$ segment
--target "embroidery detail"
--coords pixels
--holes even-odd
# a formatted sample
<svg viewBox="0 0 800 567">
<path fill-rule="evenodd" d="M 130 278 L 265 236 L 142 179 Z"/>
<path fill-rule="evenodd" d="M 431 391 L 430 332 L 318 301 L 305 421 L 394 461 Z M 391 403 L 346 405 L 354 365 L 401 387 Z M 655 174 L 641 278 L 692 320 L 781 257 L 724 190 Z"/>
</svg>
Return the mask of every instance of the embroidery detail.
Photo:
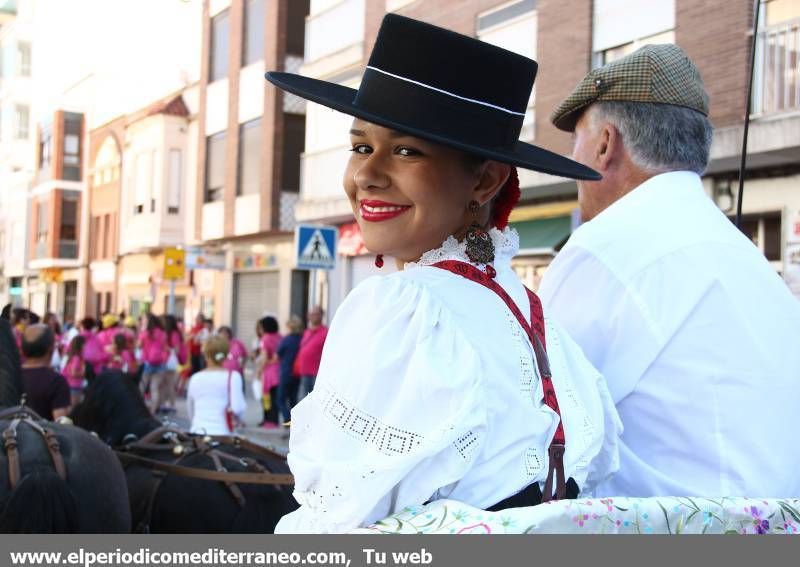
<svg viewBox="0 0 800 567">
<path fill-rule="evenodd" d="M 455 260 L 472 263 L 467 254 L 465 242 L 458 242 L 453 236 L 449 236 L 440 247 L 424 253 L 418 262 L 410 262 L 405 264 L 404 268 L 408 269 L 421 266 L 429 266 L 445 260 Z M 495 258 L 494 265 L 496 269 L 501 267 L 510 266 L 511 258 L 519 251 L 519 234 L 512 228 L 508 227 L 502 231 L 492 227 L 488 232 L 495 249 Z M 486 264 L 473 264 L 481 270 L 485 270 Z"/>
<path fill-rule="evenodd" d="M 477 434 L 472 431 L 470 431 L 465 434 L 452 443 L 456 449 L 464 460 L 469 461 L 480 446 L 480 439 Z"/>
<path fill-rule="evenodd" d="M 421 435 L 407 430 L 403 430 L 383 423 L 375 417 L 360 410 L 342 398 L 328 390 L 322 402 L 323 414 L 334 422 L 348 435 L 363 442 L 371 445 L 383 454 L 390 456 L 407 454 L 419 446 L 423 438 Z"/>
<path fill-rule="evenodd" d="M 534 400 L 533 395 L 539 382 L 538 370 L 533 363 L 532 353 L 528 342 L 527 337 L 523 336 L 522 331 L 515 317 L 509 310 L 505 310 L 506 320 L 513 337 L 520 370 L 520 381 L 519 386 L 521 395 L 534 407 L 537 405 Z"/>
<path fill-rule="evenodd" d="M 526 451 L 524 459 L 525 461 L 525 472 L 529 480 L 530 479 L 534 478 L 540 474 L 544 468 L 544 461 L 543 457 L 538 449 L 533 446 Z"/>
</svg>

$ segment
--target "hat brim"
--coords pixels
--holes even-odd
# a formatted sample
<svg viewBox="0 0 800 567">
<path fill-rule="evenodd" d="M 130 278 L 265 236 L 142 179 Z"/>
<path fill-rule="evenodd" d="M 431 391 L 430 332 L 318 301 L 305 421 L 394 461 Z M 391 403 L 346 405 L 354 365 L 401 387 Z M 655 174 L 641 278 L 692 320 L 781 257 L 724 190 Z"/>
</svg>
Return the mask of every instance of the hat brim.
<svg viewBox="0 0 800 567">
<path fill-rule="evenodd" d="M 423 129 L 402 124 L 354 105 L 357 91 L 348 87 L 291 73 L 277 72 L 267 72 L 265 78 L 277 87 L 303 98 L 352 116 L 395 130 L 504 163 L 557 176 L 583 180 L 599 180 L 602 176 L 594 170 L 565 157 L 534 145 L 519 141 L 509 148 L 497 148 L 466 143 L 430 132 Z"/>
</svg>

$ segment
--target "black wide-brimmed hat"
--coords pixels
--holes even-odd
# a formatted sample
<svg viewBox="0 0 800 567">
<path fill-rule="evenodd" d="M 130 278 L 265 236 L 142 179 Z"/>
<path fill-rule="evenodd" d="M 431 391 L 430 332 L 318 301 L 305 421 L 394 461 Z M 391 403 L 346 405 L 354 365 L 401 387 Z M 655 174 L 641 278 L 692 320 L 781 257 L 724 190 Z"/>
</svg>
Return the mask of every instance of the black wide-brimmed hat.
<svg viewBox="0 0 800 567">
<path fill-rule="evenodd" d="M 265 78 L 281 89 L 349 115 L 405 133 L 449 146 L 490 159 L 532 170 L 575 179 L 601 179 L 595 171 L 560 155 L 518 140 L 538 66 L 535 61 L 484 42 L 396 14 L 385 15 L 358 91 L 338 84 L 289 73 L 268 72 Z"/>
</svg>

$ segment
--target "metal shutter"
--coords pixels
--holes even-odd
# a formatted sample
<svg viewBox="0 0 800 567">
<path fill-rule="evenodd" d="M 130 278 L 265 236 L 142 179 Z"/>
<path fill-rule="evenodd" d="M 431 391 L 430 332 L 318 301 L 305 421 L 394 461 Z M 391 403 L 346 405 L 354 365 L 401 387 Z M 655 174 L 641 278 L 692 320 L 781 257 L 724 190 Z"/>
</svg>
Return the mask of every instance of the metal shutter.
<svg viewBox="0 0 800 567">
<path fill-rule="evenodd" d="M 252 348 L 254 338 L 256 337 L 255 326 L 257 322 L 267 311 L 277 316 L 279 296 L 279 272 L 257 272 L 255 273 L 240 273 L 234 274 L 234 307 L 233 330 L 236 337 L 243 341 L 248 349 Z"/>
</svg>

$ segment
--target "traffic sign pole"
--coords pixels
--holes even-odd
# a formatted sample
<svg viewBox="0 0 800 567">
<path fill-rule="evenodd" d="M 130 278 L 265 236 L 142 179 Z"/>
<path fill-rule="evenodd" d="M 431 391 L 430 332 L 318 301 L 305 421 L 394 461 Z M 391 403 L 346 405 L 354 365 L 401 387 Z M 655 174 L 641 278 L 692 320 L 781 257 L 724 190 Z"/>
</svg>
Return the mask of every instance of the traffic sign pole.
<svg viewBox="0 0 800 567">
<path fill-rule="evenodd" d="M 170 291 L 167 311 L 169 315 L 175 315 L 175 298 L 176 280 L 172 279 L 170 282 Z"/>
</svg>

